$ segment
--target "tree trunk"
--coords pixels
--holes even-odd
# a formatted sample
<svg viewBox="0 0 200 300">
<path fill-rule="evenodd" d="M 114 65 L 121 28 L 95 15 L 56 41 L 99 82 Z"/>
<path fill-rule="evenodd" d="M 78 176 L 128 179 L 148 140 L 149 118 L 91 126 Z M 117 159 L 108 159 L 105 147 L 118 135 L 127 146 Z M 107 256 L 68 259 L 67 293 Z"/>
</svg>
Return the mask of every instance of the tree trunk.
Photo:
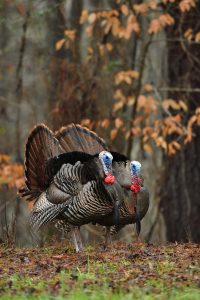
<svg viewBox="0 0 200 300">
<path fill-rule="evenodd" d="M 200 128 L 193 126 L 194 137 L 192 141 L 184 146 L 181 151 L 174 156 L 165 158 L 165 174 L 161 190 L 161 206 L 167 227 L 167 239 L 170 241 L 187 241 L 200 242 L 200 229 L 199 225 L 200 207 L 199 197 L 200 193 L 200 162 L 199 158 L 200 150 Z M 169 72 L 170 86 L 175 87 L 186 87 L 191 91 L 200 86 L 199 67 L 200 63 L 199 59 L 200 51 L 198 44 L 185 42 L 183 40 L 168 44 Z M 167 34 L 170 39 L 180 39 L 180 32 L 184 32 L 190 27 L 195 28 L 195 32 L 200 32 L 200 23 L 196 21 L 200 10 L 200 6 L 198 3 L 197 10 L 191 10 L 190 16 L 186 18 L 182 17 L 182 21 L 176 22 L 180 25 L 175 29 L 174 28 Z M 199 105 L 199 97 L 198 93 L 191 93 L 187 94 L 178 92 L 169 95 L 170 98 L 181 99 L 189 99 L 188 104 L 189 118 Z"/>
</svg>

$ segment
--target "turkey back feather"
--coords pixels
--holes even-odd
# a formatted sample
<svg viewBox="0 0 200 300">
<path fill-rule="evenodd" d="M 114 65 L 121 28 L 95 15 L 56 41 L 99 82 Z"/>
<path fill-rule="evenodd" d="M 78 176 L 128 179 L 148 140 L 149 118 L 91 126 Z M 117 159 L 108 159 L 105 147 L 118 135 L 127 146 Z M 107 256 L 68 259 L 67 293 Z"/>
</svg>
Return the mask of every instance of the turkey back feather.
<svg viewBox="0 0 200 300">
<path fill-rule="evenodd" d="M 43 124 L 39 124 L 34 127 L 29 136 L 25 148 L 25 163 L 24 161 L 25 169 L 25 178 L 26 178 L 25 182 L 27 188 L 24 188 L 24 194 L 21 189 L 21 196 L 29 196 L 28 200 L 32 200 L 47 188 L 53 176 L 51 168 L 46 168 L 48 160 L 62 153 L 63 151 L 57 140 L 54 136 L 53 132 L 46 126 Z"/>
<path fill-rule="evenodd" d="M 71 124 L 66 127 L 62 127 L 55 135 L 62 147 L 66 152 L 72 152 L 71 157 L 72 160 L 70 161 L 70 157 L 65 154 L 60 155 L 57 166 L 63 159 L 64 163 L 70 163 L 74 164 L 73 160 L 78 160 L 82 162 L 89 160 L 91 158 L 87 155 L 95 155 L 99 154 L 102 150 L 107 150 L 109 151 L 105 141 L 92 131 L 86 128 L 76 124 Z M 127 163 L 129 159 L 124 155 L 117 152 L 110 152 L 113 157 L 113 162 L 115 162 L 113 165 L 113 171 L 117 179 L 122 186 L 126 188 L 130 186 L 131 184 L 130 170 L 126 168 Z M 81 156 L 80 152 L 84 153 L 85 157 Z"/>
<path fill-rule="evenodd" d="M 63 164 L 68 164 L 75 165 L 75 163 L 79 161 L 82 163 L 86 162 L 94 158 L 94 156 L 83 152 L 73 151 L 74 152 L 63 153 L 55 157 L 48 160 L 48 164 L 47 169 L 50 169 L 51 171 L 54 175 L 59 171 Z"/>
<path fill-rule="evenodd" d="M 97 134 L 90 130 L 86 128 L 76 124 L 71 124 L 66 127 L 62 127 L 55 135 L 55 136 L 65 151 L 68 152 L 76 151 L 83 152 L 93 155 L 99 153 L 104 150 L 108 150 L 108 149 L 104 140 L 100 138 Z"/>
</svg>

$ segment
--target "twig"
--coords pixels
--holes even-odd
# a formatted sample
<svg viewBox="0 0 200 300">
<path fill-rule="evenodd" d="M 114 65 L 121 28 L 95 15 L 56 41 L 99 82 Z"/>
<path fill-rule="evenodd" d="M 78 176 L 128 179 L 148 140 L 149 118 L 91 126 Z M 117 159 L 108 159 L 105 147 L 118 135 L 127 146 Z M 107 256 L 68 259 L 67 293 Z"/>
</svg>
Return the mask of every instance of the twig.
<svg viewBox="0 0 200 300">
<path fill-rule="evenodd" d="M 151 43 L 152 37 L 152 35 L 151 35 L 148 42 L 144 46 L 142 55 L 141 60 L 139 74 L 138 83 L 136 89 L 135 96 L 135 100 L 132 109 L 131 116 L 131 120 L 135 119 L 137 107 L 142 84 L 142 80 L 145 67 L 145 61 L 148 50 Z M 130 154 L 132 147 L 133 136 L 131 134 L 127 142 L 127 148 L 126 152 L 128 157 L 130 156 Z M 130 129 L 132 125 L 131 126 L 131 121 L 130 124 Z"/>
<path fill-rule="evenodd" d="M 200 88 L 186 88 L 170 87 L 161 87 L 156 89 L 160 90 L 158 91 L 165 92 L 181 92 L 185 93 L 183 92 L 188 93 L 200 93 Z"/>
</svg>

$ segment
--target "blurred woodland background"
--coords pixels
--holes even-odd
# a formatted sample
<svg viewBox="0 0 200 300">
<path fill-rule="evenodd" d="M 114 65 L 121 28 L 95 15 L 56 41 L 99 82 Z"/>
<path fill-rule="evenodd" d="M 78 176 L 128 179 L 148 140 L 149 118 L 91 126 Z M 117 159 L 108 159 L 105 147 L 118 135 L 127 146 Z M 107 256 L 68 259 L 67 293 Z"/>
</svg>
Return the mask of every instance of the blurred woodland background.
<svg viewBox="0 0 200 300">
<path fill-rule="evenodd" d="M 20 246 L 32 243 L 27 225 L 28 205 L 16 195 L 16 191 L 23 181 L 23 165 L 24 145 L 30 130 L 36 123 L 43 122 L 54 130 L 72 122 L 84 125 L 95 131 L 108 142 L 111 148 L 142 162 L 145 185 L 149 188 L 151 204 L 148 213 L 142 222 L 142 239 L 149 242 L 162 243 L 169 241 L 200 241 L 200 228 L 199 224 L 200 212 L 200 38 L 200 1 L 190 0 L 125 0 L 0 0 L 0 234 L 1 242 L 15 240 Z M 133 226 L 128 226 L 121 234 L 121 238 L 130 242 L 133 238 Z M 93 228 L 85 232 L 85 240 L 89 239 L 92 231 L 96 233 L 97 229 Z"/>
</svg>

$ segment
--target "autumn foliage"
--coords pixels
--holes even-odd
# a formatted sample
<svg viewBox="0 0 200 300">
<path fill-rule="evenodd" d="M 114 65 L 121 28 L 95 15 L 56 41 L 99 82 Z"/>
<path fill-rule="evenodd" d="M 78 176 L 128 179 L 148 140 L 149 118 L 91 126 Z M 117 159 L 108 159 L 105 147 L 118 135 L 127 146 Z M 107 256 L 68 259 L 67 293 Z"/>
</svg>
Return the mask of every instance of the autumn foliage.
<svg viewBox="0 0 200 300">
<path fill-rule="evenodd" d="M 0 154 L 0 185 L 5 185 L 9 187 L 10 188 L 17 187 L 15 188 L 20 188 L 24 183 L 24 176 L 23 178 L 24 173 L 24 169 L 22 165 L 12 162 L 10 156 L 4 154 Z"/>
<path fill-rule="evenodd" d="M 81 30 L 85 31 L 86 36 L 88 40 L 87 55 L 83 61 L 92 66 L 98 60 L 98 74 L 102 75 L 106 72 L 111 73 L 111 80 L 110 84 L 113 90 L 113 104 L 110 113 L 111 117 L 107 118 L 87 118 L 82 120 L 82 124 L 91 128 L 106 128 L 110 130 L 110 139 L 113 141 L 122 135 L 127 143 L 131 144 L 134 137 L 141 137 L 143 150 L 151 154 L 155 146 L 161 147 L 166 154 L 173 155 L 185 144 L 189 143 L 195 135 L 194 127 L 200 125 L 200 107 L 191 110 L 190 105 L 190 94 L 183 92 L 180 94 L 168 92 L 169 96 L 162 92 L 156 85 L 149 82 L 144 79 L 144 73 L 148 51 L 152 44 L 157 40 L 160 33 L 167 31 L 182 25 L 180 19 L 185 19 L 196 7 L 197 3 L 193 0 L 184 0 L 180 1 L 170 0 L 163 0 L 159 2 L 155 0 L 151 0 L 136 4 L 129 1 L 124 1 L 116 0 L 113 8 L 106 10 L 91 11 L 83 10 L 80 19 Z M 73 49 L 72 43 L 78 39 L 76 29 L 67 29 L 64 33 L 64 37 L 55 44 L 57 52 L 62 48 Z M 187 44 L 192 42 L 199 43 L 200 39 L 200 32 L 196 32 L 188 24 L 188 28 L 184 25 L 178 39 L 179 43 Z M 132 62 L 128 64 L 126 59 L 127 53 L 127 47 L 129 48 L 131 43 L 141 43 L 140 52 L 139 56 L 133 49 L 133 54 Z M 129 155 L 130 147 L 128 147 L 127 154 Z M 116 65 L 108 68 L 112 63 Z M 181 87 L 176 88 L 181 91 Z M 190 93 L 193 93 L 192 87 Z"/>
</svg>

